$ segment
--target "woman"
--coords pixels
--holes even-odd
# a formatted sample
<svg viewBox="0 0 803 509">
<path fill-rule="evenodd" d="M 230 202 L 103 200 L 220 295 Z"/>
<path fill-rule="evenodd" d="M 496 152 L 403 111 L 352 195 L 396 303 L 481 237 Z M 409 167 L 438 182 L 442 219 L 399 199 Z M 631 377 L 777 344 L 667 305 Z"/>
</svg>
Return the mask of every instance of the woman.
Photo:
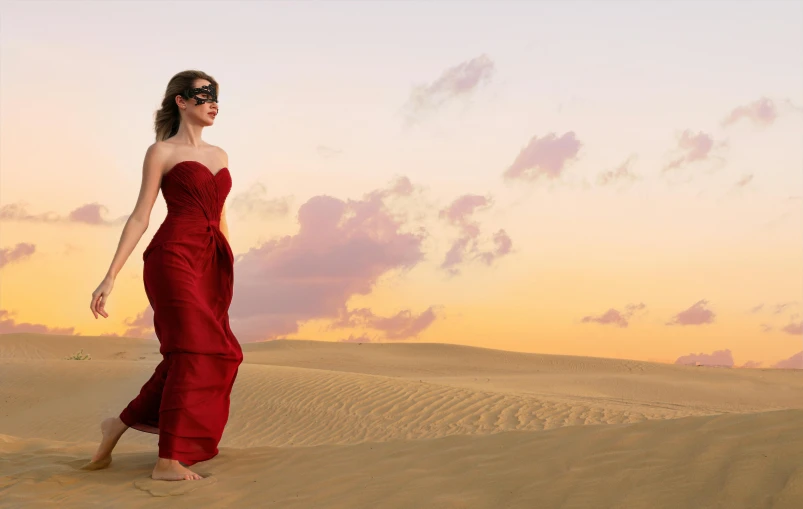
<svg viewBox="0 0 803 509">
<path fill-rule="evenodd" d="M 224 203 L 232 185 L 226 152 L 201 140 L 202 128 L 213 125 L 218 110 L 217 81 L 201 71 L 185 71 L 177 74 L 169 81 L 161 107 L 155 118 L 156 142 L 148 148 L 144 159 L 142 185 L 136 205 L 123 230 L 121 239 L 107 275 L 92 295 L 91 309 L 94 315 L 109 318 L 104 308 L 117 274 L 147 228 L 153 204 L 161 188 L 168 210 L 167 216 L 143 253 L 145 291 L 154 313 L 154 326 L 163 359 L 136 398 L 117 416 L 101 422 L 102 442 L 86 468 L 91 471 L 110 465 L 112 450 L 128 427 L 159 435 L 159 455 L 151 478 L 166 480 L 192 480 L 202 478 L 186 466 L 215 457 L 229 411 L 231 389 L 243 358 L 239 343 L 229 327 L 228 311 L 233 291 L 233 254 L 229 245 Z"/>
</svg>

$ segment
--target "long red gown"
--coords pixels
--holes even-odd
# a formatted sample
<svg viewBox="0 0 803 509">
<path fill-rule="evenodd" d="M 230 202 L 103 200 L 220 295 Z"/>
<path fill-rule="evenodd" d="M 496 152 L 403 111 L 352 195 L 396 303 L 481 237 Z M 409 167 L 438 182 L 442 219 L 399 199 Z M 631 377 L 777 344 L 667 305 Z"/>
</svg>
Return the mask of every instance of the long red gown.
<svg viewBox="0 0 803 509">
<path fill-rule="evenodd" d="M 218 454 L 218 446 L 229 414 L 231 390 L 243 357 L 242 350 L 229 325 L 228 311 L 233 295 L 233 253 L 219 226 L 223 205 L 233 183 L 227 167 L 214 173 L 198 161 L 181 161 L 162 177 L 161 188 L 168 210 L 166 218 L 143 253 L 145 291 L 154 313 L 154 326 L 163 359 L 139 393 L 120 414 L 121 420 L 130 427 L 159 435 L 159 457 L 180 460 L 185 466 L 207 460 Z"/>
</svg>

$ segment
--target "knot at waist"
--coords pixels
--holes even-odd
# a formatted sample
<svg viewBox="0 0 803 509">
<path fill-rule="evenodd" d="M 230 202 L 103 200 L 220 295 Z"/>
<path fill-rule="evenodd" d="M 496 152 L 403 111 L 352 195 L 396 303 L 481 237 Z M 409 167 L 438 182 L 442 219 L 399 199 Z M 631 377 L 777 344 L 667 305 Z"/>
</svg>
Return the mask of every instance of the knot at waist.
<svg viewBox="0 0 803 509">
<path fill-rule="evenodd" d="M 211 219 L 206 221 L 207 225 L 206 230 L 209 235 L 208 246 L 211 247 L 212 251 L 211 255 L 207 258 L 203 265 L 203 271 L 205 272 L 214 259 L 220 259 L 228 260 L 229 256 L 228 251 L 228 242 L 220 227 L 220 219 Z"/>
</svg>

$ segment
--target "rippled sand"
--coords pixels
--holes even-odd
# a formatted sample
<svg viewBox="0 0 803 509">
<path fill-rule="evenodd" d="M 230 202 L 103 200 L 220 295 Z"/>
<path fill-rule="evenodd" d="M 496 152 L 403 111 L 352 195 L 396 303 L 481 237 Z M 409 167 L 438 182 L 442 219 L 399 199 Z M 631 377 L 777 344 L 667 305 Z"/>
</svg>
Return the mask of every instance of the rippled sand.
<svg viewBox="0 0 803 509">
<path fill-rule="evenodd" d="M 0 507 L 236 507 L 417 509 L 440 508 L 803 508 L 803 370 L 741 369 L 678 366 L 627 360 L 532 354 L 444 344 L 366 344 L 307 341 L 278 341 L 244 345 L 245 359 L 232 394 L 232 412 L 217 457 L 192 468 L 209 478 L 199 481 L 166 482 L 148 479 L 156 457 L 156 436 L 129 430 L 120 441 L 109 469 L 92 472 L 78 470 L 96 449 L 101 418 L 118 414 L 148 378 L 160 358 L 157 342 L 129 338 L 0 334 Z M 86 362 L 63 359 L 81 348 L 93 357 Z"/>
</svg>

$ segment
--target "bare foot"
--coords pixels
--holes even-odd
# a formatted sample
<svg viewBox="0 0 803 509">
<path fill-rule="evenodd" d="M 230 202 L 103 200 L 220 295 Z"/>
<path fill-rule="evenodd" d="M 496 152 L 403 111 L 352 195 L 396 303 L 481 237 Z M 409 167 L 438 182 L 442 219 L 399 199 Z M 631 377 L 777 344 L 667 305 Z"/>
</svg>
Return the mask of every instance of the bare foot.
<svg viewBox="0 0 803 509">
<path fill-rule="evenodd" d="M 106 418 L 101 422 L 101 426 L 102 437 L 101 442 L 96 452 L 93 456 L 90 462 L 80 468 L 86 470 L 96 470 L 108 467 L 111 462 L 111 453 L 121 436 L 129 428 L 118 417 Z"/>
<path fill-rule="evenodd" d="M 156 465 L 152 473 L 152 479 L 159 480 L 175 481 L 188 480 L 198 480 L 203 478 L 200 475 L 193 472 L 184 466 L 177 460 L 162 458 L 158 458 Z"/>
</svg>

